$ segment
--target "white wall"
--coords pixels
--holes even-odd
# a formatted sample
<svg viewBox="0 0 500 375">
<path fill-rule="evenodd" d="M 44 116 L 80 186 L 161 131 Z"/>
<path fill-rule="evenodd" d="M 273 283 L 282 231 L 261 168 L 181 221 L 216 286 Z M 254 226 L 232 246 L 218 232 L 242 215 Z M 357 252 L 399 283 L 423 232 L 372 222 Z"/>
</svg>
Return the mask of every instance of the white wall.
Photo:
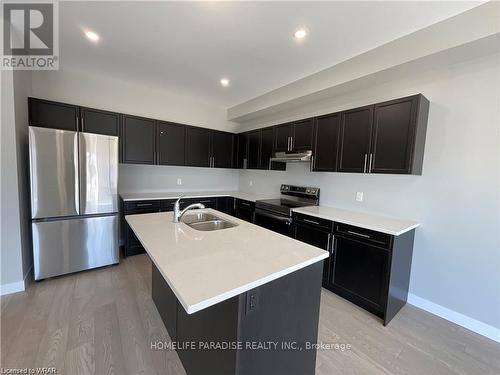
<svg viewBox="0 0 500 375">
<path fill-rule="evenodd" d="M 29 223 L 30 217 L 28 175 L 27 144 L 27 98 L 30 94 L 31 88 L 31 73 L 23 71 L 1 71 L 1 195 L 1 219 L 0 228 L 1 246 L 0 250 L 1 262 L 1 277 L 0 282 L 2 294 L 18 291 L 24 289 L 24 280 L 32 265 Z"/>
<path fill-rule="evenodd" d="M 59 70 L 61 71 L 38 71 L 33 73 L 33 96 L 53 100 L 141 116 L 228 131 L 234 131 L 237 125 L 226 120 L 226 109 L 217 106 L 206 100 L 199 98 L 182 96 L 167 90 L 160 90 L 98 75 L 77 71 Z M 238 172 L 213 169 L 191 168 L 180 168 L 164 166 L 136 166 L 122 164 L 119 170 L 119 190 L 123 192 L 134 190 L 152 191 L 181 190 L 236 190 L 238 183 Z M 176 184 L 177 178 L 181 178 L 183 182 L 182 187 Z"/>
<path fill-rule="evenodd" d="M 141 116 L 222 130 L 233 131 L 236 125 L 226 120 L 226 109 L 217 106 L 205 99 L 180 95 L 167 90 L 160 90 L 146 86 L 139 85 L 101 75 L 97 75 L 79 71 L 62 70 L 56 71 L 39 71 L 33 72 L 33 96 L 63 102 Z"/>
<path fill-rule="evenodd" d="M 296 108 L 296 113 L 321 114 L 421 92 L 431 101 L 427 133 L 423 176 L 369 175 L 338 173 L 309 173 L 307 166 L 289 164 L 286 172 L 244 171 L 240 172 L 240 190 L 267 193 L 277 192 L 281 183 L 316 185 L 321 188 L 321 204 L 416 220 L 423 224 L 416 233 L 411 276 L 410 293 L 494 327 L 500 328 L 500 91 L 500 55 L 491 55 L 479 59 L 414 75 L 410 71 L 407 78 L 359 91 L 307 108 Z M 366 199 L 361 204 L 355 201 L 355 191 L 363 191 Z M 289 119 L 291 114 L 283 113 L 283 118 Z"/>
<path fill-rule="evenodd" d="M 239 178 L 239 174 L 238 170 L 223 169 L 215 169 L 188 167 L 158 166 L 120 164 L 119 173 L 119 192 L 141 192 L 148 191 L 152 192 L 165 191 L 179 191 L 238 190 Z M 181 178 L 182 185 L 177 185 L 177 178 Z"/>
</svg>

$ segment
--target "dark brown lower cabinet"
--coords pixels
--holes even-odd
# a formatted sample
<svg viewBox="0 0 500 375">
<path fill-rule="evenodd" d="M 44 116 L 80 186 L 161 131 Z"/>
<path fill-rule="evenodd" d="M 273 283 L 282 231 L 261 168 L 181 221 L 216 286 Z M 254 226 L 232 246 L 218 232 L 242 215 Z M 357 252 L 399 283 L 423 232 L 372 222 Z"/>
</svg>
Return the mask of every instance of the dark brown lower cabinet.
<svg viewBox="0 0 500 375">
<path fill-rule="evenodd" d="M 295 239 L 312 245 L 318 247 L 331 253 L 332 249 L 332 235 L 330 232 L 315 228 L 314 226 L 305 225 L 301 224 L 295 224 Z M 323 269 L 323 275 L 322 280 L 323 284 L 328 283 L 331 268 L 332 256 L 324 260 Z"/>
<path fill-rule="evenodd" d="M 308 342 L 313 345 L 317 342 L 321 288 L 321 263 L 315 263 L 306 267 L 231 298 L 191 314 L 187 313 L 156 266 L 152 264 L 152 298 L 170 336 L 178 344 L 177 353 L 187 374 L 192 375 L 205 375 L 209 374 L 226 375 L 251 375 L 262 374 L 285 375 L 311 375 L 315 373 L 316 351 L 307 347 Z M 226 350 L 210 350 L 200 346 L 205 344 L 230 345 Z M 263 348 L 246 349 L 255 344 L 276 343 L 277 347 Z M 292 345 L 296 350 L 287 349 Z"/>
<path fill-rule="evenodd" d="M 232 197 L 217 197 L 216 200 L 216 209 L 229 215 L 234 215 L 234 198 Z"/>
<path fill-rule="evenodd" d="M 385 326 L 406 303 L 408 292 L 414 237 L 414 230 L 395 236 L 340 223 L 334 223 L 327 220 L 300 214 L 295 214 L 295 239 L 331 252 L 330 257 L 324 262 L 322 286 L 382 318 Z"/>
<path fill-rule="evenodd" d="M 121 220 L 122 224 L 121 227 L 122 234 L 123 256 L 125 257 L 144 253 L 145 251 L 141 243 L 127 223 L 124 216 L 128 215 L 141 214 L 159 212 L 161 209 L 161 202 L 157 200 L 127 201 L 121 200 L 121 213 L 122 211 Z"/>
<path fill-rule="evenodd" d="M 254 222 L 255 202 L 252 202 L 240 199 L 235 199 L 235 207 L 234 216 L 241 219 L 246 221 L 252 223 Z"/>
<path fill-rule="evenodd" d="M 335 258 L 331 281 L 332 287 L 338 292 L 342 294 L 346 293 L 352 299 L 375 313 L 382 313 L 385 305 L 388 276 L 388 267 L 390 259 L 390 254 L 388 249 L 380 248 L 359 240 L 337 235 L 334 242 Z"/>
</svg>

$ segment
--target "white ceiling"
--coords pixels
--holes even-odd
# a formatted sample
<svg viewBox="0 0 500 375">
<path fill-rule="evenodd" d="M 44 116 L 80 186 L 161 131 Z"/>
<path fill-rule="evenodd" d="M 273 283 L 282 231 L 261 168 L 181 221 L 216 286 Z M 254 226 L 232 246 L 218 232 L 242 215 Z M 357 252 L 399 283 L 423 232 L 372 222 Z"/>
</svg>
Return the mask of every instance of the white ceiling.
<svg viewBox="0 0 500 375">
<path fill-rule="evenodd" d="M 385 43 L 472 8 L 481 3 L 460 1 L 400 2 L 60 2 L 60 40 L 61 68 L 84 70 L 199 97 L 224 107 L 234 105 L 326 68 Z M 306 26 L 310 33 L 305 41 L 298 43 L 293 39 L 293 32 L 300 26 Z M 83 35 L 82 29 L 91 29 L 102 37 L 98 44 L 91 43 Z M 219 80 L 224 76 L 232 80 L 228 88 L 220 87 Z"/>
</svg>

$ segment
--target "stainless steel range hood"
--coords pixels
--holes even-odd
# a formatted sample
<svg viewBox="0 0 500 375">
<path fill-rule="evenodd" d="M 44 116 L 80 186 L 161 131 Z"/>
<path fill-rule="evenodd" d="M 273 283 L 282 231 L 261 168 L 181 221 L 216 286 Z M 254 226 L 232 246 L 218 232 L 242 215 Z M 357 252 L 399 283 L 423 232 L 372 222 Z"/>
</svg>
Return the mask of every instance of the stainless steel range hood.
<svg viewBox="0 0 500 375">
<path fill-rule="evenodd" d="M 312 152 L 313 151 L 310 150 L 296 153 L 278 152 L 275 153 L 274 157 L 269 160 L 272 162 L 310 162 L 312 156 Z"/>
</svg>

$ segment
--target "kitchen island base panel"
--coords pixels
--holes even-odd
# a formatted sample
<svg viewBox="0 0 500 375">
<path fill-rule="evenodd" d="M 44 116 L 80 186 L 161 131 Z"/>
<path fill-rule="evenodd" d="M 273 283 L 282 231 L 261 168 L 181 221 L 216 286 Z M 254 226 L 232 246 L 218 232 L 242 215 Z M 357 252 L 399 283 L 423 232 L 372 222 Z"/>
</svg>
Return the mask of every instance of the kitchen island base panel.
<svg viewBox="0 0 500 375">
<path fill-rule="evenodd" d="M 269 373 L 275 374 L 302 375 L 315 373 L 316 349 L 307 349 L 306 343 L 314 344 L 317 342 L 323 262 L 316 263 L 232 298 L 192 314 L 187 314 L 154 264 L 152 268 L 152 297 L 173 342 L 179 346 L 178 355 L 188 375 L 207 374 L 228 374 L 249 375 Z M 227 350 L 214 350 L 200 349 L 200 345 L 211 343 L 238 343 L 243 347 Z M 267 345 L 266 349 L 246 349 L 248 345 L 260 345 Z M 185 343 L 196 343 L 196 349 L 186 349 Z"/>
</svg>

